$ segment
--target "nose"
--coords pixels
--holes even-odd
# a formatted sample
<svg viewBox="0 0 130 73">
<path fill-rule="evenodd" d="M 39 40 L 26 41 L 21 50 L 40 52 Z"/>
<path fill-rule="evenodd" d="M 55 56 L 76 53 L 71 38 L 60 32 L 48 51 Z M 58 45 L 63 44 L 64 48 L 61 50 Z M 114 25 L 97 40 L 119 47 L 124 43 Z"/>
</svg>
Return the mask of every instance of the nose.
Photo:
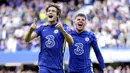
<svg viewBox="0 0 130 73">
<path fill-rule="evenodd" d="M 52 14 L 52 11 L 50 11 L 49 14 Z"/>
<path fill-rule="evenodd" d="M 79 21 L 82 22 L 82 20 Z"/>
</svg>

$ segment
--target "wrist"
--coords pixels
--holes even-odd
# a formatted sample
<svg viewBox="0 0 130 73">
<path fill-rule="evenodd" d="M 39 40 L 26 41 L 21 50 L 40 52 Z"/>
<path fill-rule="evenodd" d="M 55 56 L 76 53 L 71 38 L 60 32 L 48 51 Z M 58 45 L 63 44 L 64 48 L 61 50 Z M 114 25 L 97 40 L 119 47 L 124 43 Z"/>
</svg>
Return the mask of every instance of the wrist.
<svg viewBox="0 0 130 73">
<path fill-rule="evenodd" d="M 31 27 L 30 30 L 30 31 L 34 31 L 35 29 Z"/>
<path fill-rule="evenodd" d="M 107 68 L 103 68 L 103 71 L 107 71 Z"/>
<path fill-rule="evenodd" d="M 63 33 L 67 32 L 62 28 L 59 30 Z"/>
</svg>

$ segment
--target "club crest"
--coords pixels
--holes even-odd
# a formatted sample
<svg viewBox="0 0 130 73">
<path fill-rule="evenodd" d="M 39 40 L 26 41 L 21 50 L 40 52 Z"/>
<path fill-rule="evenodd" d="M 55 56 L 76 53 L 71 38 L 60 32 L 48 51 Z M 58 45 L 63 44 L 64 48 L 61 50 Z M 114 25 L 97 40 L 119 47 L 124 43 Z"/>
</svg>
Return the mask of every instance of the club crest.
<svg viewBox="0 0 130 73">
<path fill-rule="evenodd" d="M 54 30 L 54 33 L 57 34 L 59 32 L 56 28 L 56 30 Z"/>
<path fill-rule="evenodd" d="M 89 41 L 89 37 L 86 37 L 85 40 L 86 41 L 88 42 Z"/>
</svg>

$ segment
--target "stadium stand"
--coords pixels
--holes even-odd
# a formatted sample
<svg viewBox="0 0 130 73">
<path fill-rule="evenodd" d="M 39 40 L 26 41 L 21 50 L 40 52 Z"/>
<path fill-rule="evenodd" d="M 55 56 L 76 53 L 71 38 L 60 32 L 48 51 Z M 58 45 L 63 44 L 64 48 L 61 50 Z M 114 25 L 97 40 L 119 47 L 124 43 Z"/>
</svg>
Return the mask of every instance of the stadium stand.
<svg viewBox="0 0 130 73">
<path fill-rule="evenodd" d="M 81 13 L 81 12 L 85 14 L 87 18 L 87 23 L 86 30 L 91 31 L 95 33 L 98 40 L 98 43 L 100 47 L 108 69 L 109 73 L 130 73 L 130 59 L 129 55 L 130 51 L 130 0 L 0 0 L 0 73 L 36 73 L 38 72 L 37 61 L 37 56 L 40 49 L 39 38 L 35 39 L 31 43 L 27 44 L 25 42 L 22 37 L 23 37 L 24 33 L 29 29 L 30 24 L 31 24 L 34 17 L 38 18 L 37 22 L 37 26 L 39 26 L 46 22 L 46 15 L 45 11 L 44 11 L 47 5 L 51 2 L 55 2 L 59 4 L 62 10 L 61 20 L 73 29 L 74 24 L 72 20 L 73 20 L 74 15 L 77 13 Z M 93 52 L 92 51 L 91 56 L 93 61 L 94 69 L 95 73 L 99 73 L 100 69 L 94 56 Z M 65 67 L 66 73 L 67 73 L 68 56 L 69 56 L 68 52 L 68 48 L 66 46 L 65 61 Z"/>
</svg>

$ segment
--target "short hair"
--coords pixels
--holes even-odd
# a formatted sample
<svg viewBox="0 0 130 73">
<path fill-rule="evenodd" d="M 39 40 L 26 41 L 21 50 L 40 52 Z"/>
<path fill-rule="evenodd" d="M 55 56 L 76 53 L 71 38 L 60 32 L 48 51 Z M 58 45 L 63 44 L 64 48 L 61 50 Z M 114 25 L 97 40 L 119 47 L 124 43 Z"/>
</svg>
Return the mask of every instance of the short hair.
<svg viewBox="0 0 130 73">
<path fill-rule="evenodd" d="M 45 10 L 46 10 L 46 13 L 50 7 L 54 7 L 58 10 L 57 11 L 58 18 L 61 16 L 61 10 L 59 6 L 55 3 L 50 3 Z M 59 20 L 60 19 L 58 19 L 58 20 Z"/>
<path fill-rule="evenodd" d="M 80 16 L 85 18 L 86 20 L 86 18 L 85 14 L 81 13 L 78 13 L 75 17 L 76 20 L 76 17 Z"/>
</svg>

